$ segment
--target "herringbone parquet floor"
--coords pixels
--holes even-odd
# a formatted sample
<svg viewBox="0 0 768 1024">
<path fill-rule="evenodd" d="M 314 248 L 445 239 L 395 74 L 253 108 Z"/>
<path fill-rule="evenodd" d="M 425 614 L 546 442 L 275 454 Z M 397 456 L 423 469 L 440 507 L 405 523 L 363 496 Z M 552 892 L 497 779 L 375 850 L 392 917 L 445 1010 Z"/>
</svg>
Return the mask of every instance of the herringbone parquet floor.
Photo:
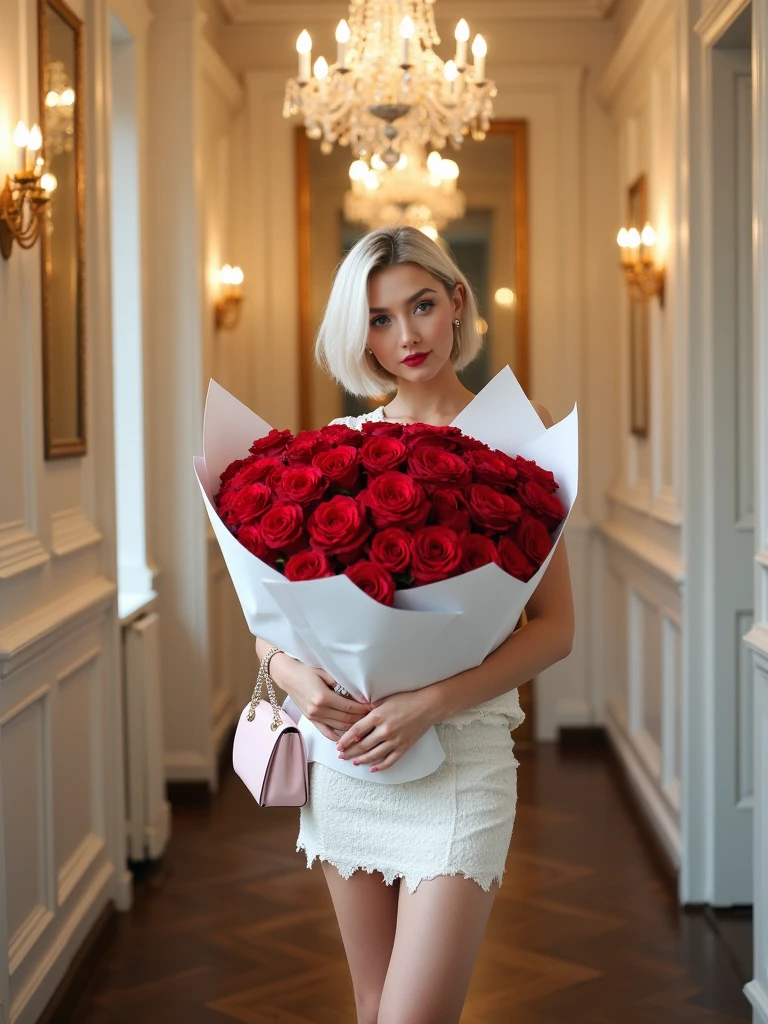
<svg viewBox="0 0 768 1024">
<path fill-rule="evenodd" d="M 741 986 L 725 952 L 701 914 L 680 914 L 668 885 L 648 855 L 605 753 L 569 755 L 550 744 L 520 756 L 518 814 L 504 882 L 494 907 L 461 1024 L 737 1024 L 751 1019 Z M 229 772 L 210 807 L 175 808 L 173 840 L 162 868 L 136 885 L 134 910 L 121 918 L 117 938 L 111 945 L 72 1024 L 355 1024 L 351 985 L 330 901 L 319 865 L 309 872 L 294 849 L 299 811 L 257 808 L 238 779 Z"/>
</svg>

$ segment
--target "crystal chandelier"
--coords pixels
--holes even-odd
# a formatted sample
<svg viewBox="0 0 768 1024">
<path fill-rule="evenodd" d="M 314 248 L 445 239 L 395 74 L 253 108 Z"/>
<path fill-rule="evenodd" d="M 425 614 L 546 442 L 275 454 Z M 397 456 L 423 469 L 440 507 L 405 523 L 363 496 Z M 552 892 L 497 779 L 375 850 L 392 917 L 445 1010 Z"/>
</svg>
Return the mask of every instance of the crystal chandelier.
<svg viewBox="0 0 768 1024">
<path fill-rule="evenodd" d="M 74 115 L 75 103 L 75 93 L 66 74 L 64 64 L 58 60 L 46 64 L 46 83 L 44 132 L 46 151 L 49 156 L 73 151 L 75 135 Z"/>
<path fill-rule="evenodd" d="M 349 22 L 342 20 L 336 29 L 337 59 L 330 67 L 322 55 L 311 65 L 311 39 L 305 29 L 296 43 L 299 56 L 298 75 L 287 82 L 283 112 L 286 117 L 301 114 L 309 138 L 321 140 L 321 152 L 329 154 L 335 142 L 349 146 L 358 159 L 377 154 L 388 168 L 396 166 L 405 141 L 441 150 L 448 139 L 456 149 L 469 132 L 476 141 L 485 137 L 497 88 L 485 75 L 486 42 L 480 34 L 472 42 L 473 65 L 468 64 L 469 27 L 463 18 L 457 25 L 455 59 L 444 62 L 432 50 L 440 42 L 434 19 L 434 0 L 350 0 Z"/>
<path fill-rule="evenodd" d="M 423 151 L 417 145 L 409 144 L 393 169 L 388 169 L 381 158 L 374 154 L 369 163 L 361 159 L 354 161 L 349 170 L 351 186 L 344 196 L 344 215 L 346 220 L 363 223 L 370 229 L 386 226 L 412 226 L 424 231 L 434 238 L 450 221 L 462 216 L 466 209 L 466 197 L 456 186 L 459 170 L 458 165 L 452 160 L 442 158 L 439 152 L 433 150 L 425 162 Z"/>
</svg>

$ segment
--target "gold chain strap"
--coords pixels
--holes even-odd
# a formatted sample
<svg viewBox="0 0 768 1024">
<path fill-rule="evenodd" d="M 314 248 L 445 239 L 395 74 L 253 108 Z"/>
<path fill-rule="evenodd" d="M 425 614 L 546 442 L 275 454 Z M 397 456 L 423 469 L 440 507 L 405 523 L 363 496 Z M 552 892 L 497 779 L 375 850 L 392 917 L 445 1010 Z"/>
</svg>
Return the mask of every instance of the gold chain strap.
<svg viewBox="0 0 768 1024">
<path fill-rule="evenodd" d="M 255 687 L 252 695 L 250 708 L 247 717 L 248 722 L 252 722 L 255 717 L 255 709 L 262 698 L 262 685 L 266 681 L 267 690 L 273 714 L 273 721 L 270 727 L 272 731 L 276 731 L 282 725 L 272 679 L 269 670 L 271 658 L 277 653 L 282 653 L 279 648 L 272 646 L 267 652 L 261 662 Z"/>
</svg>

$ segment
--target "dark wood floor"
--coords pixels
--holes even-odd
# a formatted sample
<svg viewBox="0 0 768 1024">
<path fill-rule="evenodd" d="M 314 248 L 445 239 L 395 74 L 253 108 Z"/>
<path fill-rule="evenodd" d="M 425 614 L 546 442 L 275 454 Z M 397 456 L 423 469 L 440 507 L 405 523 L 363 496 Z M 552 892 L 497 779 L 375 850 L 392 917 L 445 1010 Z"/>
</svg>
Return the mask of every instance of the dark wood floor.
<svg viewBox="0 0 768 1024">
<path fill-rule="evenodd" d="M 463 1024 L 669 1024 L 682 1021 L 727 1024 L 752 1020 L 740 981 L 727 953 L 702 913 L 679 913 L 668 885 L 643 843 L 606 753 L 569 753 L 549 744 L 521 757 L 518 815 L 503 886 L 497 898 L 462 1020 Z M 295 848 L 299 811 L 257 808 L 238 779 L 229 773 L 211 806 L 174 808 L 173 838 L 162 869 L 136 882 L 134 910 L 124 916 L 72 1024 L 227 1024 L 355 1024 L 351 986 L 332 909 L 319 866 L 308 872 Z"/>
</svg>

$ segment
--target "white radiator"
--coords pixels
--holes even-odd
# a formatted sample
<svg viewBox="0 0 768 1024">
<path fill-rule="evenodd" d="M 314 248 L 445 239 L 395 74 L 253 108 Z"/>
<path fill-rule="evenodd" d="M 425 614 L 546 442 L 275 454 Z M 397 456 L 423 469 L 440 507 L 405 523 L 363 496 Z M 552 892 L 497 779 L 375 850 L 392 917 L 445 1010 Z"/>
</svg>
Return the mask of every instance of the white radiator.
<svg viewBox="0 0 768 1024">
<path fill-rule="evenodd" d="M 160 681 L 159 614 L 151 612 L 130 623 L 123 631 L 125 703 L 126 802 L 128 855 L 131 860 L 157 859 L 163 853 L 170 834 L 170 808 L 165 796 L 165 781 Z"/>
</svg>

